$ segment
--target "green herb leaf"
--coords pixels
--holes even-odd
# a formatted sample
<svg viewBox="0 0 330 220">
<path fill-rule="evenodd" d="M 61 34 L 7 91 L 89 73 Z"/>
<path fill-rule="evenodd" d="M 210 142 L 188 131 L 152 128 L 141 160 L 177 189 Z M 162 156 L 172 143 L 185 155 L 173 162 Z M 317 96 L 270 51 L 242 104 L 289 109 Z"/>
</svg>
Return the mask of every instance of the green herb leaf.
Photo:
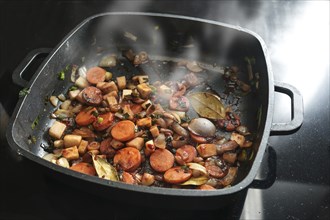
<svg viewBox="0 0 330 220">
<path fill-rule="evenodd" d="M 38 115 L 32 123 L 31 126 L 32 130 L 38 125 L 40 117 L 40 115 Z"/>
<path fill-rule="evenodd" d="M 97 117 L 97 123 L 99 123 L 99 124 L 103 122 L 103 118 L 101 117 Z"/>
<path fill-rule="evenodd" d="M 73 91 L 78 89 L 78 87 L 76 86 L 71 86 L 69 89 L 69 91 Z"/>
<path fill-rule="evenodd" d="M 66 72 L 62 71 L 58 74 L 58 79 L 60 80 L 64 80 L 65 78 L 65 73 Z"/>
<path fill-rule="evenodd" d="M 23 89 L 19 91 L 19 98 L 21 98 L 27 95 L 27 93 L 28 95 L 30 91 L 29 88 L 23 88 Z"/>
</svg>

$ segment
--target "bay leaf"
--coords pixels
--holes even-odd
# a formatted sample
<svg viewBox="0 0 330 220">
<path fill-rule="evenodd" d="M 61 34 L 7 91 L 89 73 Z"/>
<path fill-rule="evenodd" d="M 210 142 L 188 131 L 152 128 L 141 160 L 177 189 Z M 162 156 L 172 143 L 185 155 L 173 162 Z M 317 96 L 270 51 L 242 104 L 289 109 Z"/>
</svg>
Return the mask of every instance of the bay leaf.
<svg viewBox="0 0 330 220">
<path fill-rule="evenodd" d="M 190 179 L 180 185 L 190 185 L 197 186 L 205 184 L 208 180 L 209 178 L 206 176 L 202 176 L 198 177 L 191 177 Z"/>
<path fill-rule="evenodd" d="M 120 180 L 119 179 L 117 171 L 111 164 L 107 162 L 107 160 L 97 155 L 92 155 L 92 158 L 94 166 L 99 177 L 102 178 L 109 180 L 116 181 Z"/>
<path fill-rule="evenodd" d="M 192 106 L 197 113 L 202 117 L 208 118 L 211 119 L 224 119 L 226 114 L 224 105 L 222 103 L 219 97 L 211 93 L 203 92 L 196 92 L 198 93 L 193 93 L 188 96 L 188 98 Z"/>
</svg>

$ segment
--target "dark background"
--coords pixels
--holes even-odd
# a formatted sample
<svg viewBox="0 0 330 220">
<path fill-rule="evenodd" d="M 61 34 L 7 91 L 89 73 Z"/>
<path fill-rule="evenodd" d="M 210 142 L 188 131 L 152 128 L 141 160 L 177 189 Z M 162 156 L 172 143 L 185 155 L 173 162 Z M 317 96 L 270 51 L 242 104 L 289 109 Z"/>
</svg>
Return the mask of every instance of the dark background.
<svg viewBox="0 0 330 220">
<path fill-rule="evenodd" d="M 163 219 L 326 219 L 330 216 L 330 146 L 329 71 L 329 1 L 184 1 L 123 1 L 0 1 L 0 141 L 0 219 L 95 219 L 99 218 L 110 219 L 144 219 L 148 218 Z M 260 176 L 273 171 L 274 182 L 267 190 L 249 189 L 246 198 L 242 198 L 242 203 L 230 208 L 208 211 L 192 211 L 169 210 L 154 203 L 154 208 L 144 208 L 137 204 L 133 206 L 98 197 L 56 181 L 44 174 L 40 166 L 18 155 L 10 149 L 5 137 L 6 125 L 18 99 L 18 92 L 21 88 L 12 83 L 11 74 L 25 56 L 33 49 L 43 47 L 54 48 L 66 35 L 71 30 L 84 19 L 95 14 L 108 11 L 144 11 L 177 14 L 215 20 L 247 28 L 259 34 L 265 42 L 268 49 L 275 80 L 288 83 L 296 87 L 303 95 L 305 112 L 303 125 L 296 133 L 279 136 L 272 136 L 269 140 L 269 149 L 266 155 L 270 157 L 275 169 L 265 171 L 261 169 Z M 290 100 L 286 95 L 276 94 L 275 103 L 274 122 L 284 122 L 290 120 Z M 261 167 L 267 167 L 267 158 Z M 32 68 L 28 73 L 34 73 Z"/>
</svg>

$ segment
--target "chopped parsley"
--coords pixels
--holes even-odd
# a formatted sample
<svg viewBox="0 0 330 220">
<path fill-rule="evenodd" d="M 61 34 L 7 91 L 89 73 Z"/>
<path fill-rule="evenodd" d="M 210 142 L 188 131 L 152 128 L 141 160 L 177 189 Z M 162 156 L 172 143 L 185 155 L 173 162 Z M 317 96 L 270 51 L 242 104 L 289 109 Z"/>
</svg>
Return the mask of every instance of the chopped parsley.
<svg viewBox="0 0 330 220">
<path fill-rule="evenodd" d="M 69 89 L 69 91 L 73 91 L 78 89 L 78 87 L 76 86 L 71 86 Z"/>
<path fill-rule="evenodd" d="M 66 72 L 62 71 L 58 74 L 58 79 L 60 80 L 64 80 L 65 78 L 65 73 Z"/>
<path fill-rule="evenodd" d="M 40 115 L 38 115 L 32 123 L 31 126 L 32 130 L 38 125 L 40 117 Z"/>
<path fill-rule="evenodd" d="M 64 80 L 65 79 L 65 75 L 66 73 L 69 69 L 69 65 L 67 65 L 63 70 L 58 73 L 58 79 L 60 80 Z"/>
<path fill-rule="evenodd" d="M 31 144 L 35 144 L 36 142 L 37 141 L 35 136 L 29 135 L 28 138 L 28 143 Z"/>
<path fill-rule="evenodd" d="M 102 123 L 104 119 L 101 117 L 97 117 L 97 123 L 101 124 Z"/>
<path fill-rule="evenodd" d="M 93 116 L 98 117 L 98 115 L 99 115 L 97 111 L 93 111 L 92 114 Z"/>
<path fill-rule="evenodd" d="M 23 89 L 19 91 L 19 98 L 21 98 L 27 95 L 27 93 L 28 95 L 30 91 L 29 88 L 23 88 Z"/>
</svg>

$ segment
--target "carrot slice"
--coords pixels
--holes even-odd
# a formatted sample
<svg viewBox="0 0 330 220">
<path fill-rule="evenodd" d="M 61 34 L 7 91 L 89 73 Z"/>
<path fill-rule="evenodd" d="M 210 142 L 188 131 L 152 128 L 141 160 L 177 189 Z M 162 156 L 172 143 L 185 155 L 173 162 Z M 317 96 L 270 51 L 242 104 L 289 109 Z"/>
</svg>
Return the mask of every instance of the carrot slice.
<svg viewBox="0 0 330 220">
<path fill-rule="evenodd" d="M 93 127 L 96 129 L 94 130 L 101 131 L 107 129 L 113 122 L 114 118 L 114 114 L 110 112 L 107 113 L 99 115 L 95 121 L 94 120 Z"/>
<path fill-rule="evenodd" d="M 117 151 L 116 155 L 114 157 L 113 161 L 115 165 L 119 165 L 124 171 L 132 172 L 136 170 L 140 165 L 142 161 L 140 151 L 135 148 L 131 147 L 127 147 Z"/>
<path fill-rule="evenodd" d="M 99 67 L 93 67 L 89 69 L 86 74 L 86 78 L 89 83 L 93 84 L 97 84 L 99 82 L 103 82 L 105 80 L 106 70 L 103 69 Z"/>
<path fill-rule="evenodd" d="M 131 176 L 133 175 L 129 173 L 124 171 L 122 174 L 122 181 L 128 184 L 135 184 L 136 182 L 133 176 Z"/>
<path fill-rule="evenodd" d="M 185 145 L 177 149 L 176 154 L 176 156 L 180 157 L 184 162 L 188 163 L 193 161 L 193 160 L 197 155 L 197 153 L 196 148 L 191 145 Z"/>
<path fill-rule="evenodd" d="M 166 171 L 164 175 L 164 181 L 170 183 L 174 184 L 178 184 L 187 181 L 192 175 L 192 171 L 188 169 L 189 170 L 186 170 L 181 167 L 177 166 L 178 167 L 174 167 Z"/>
<path fill-rule="evenodd" d="M 94 122 L 96 118 L 96 117 L 93 113 L 93 112 L 97 112 L 96 108 L 87 108 L 78 113 L 75 119 L 76 123 L 80 126 L 86 126 Z"/>
<path fill-rule="evenodd" d="M 70 169 L 71 169 L 75 171 L 80 172 L 85 174 L 94 176 L 96 175 L 96 171 L 94 167 L 91 164 L 82 162 L 77 164 L 76 164 L 70 167 Z"/>
<path fill-rule="evenodd" d="M 213 186 L 205 184 L 201 185 L 198 187 L 198 189 L 203 190 L 215 190 L 215 188 Z"/>
<path fill-rule="evenodd" d="M 133 114 L 137 114 L 141 112 L 143 108 L 142 107 L 141 105 L 136 104 L 132 104 L 130 107 L 133 113 Z"/>
<path fill-rule="evenodd" d="M 112 129 L 111 132 L 112 137 L 117 140 L 120 141 L 124 142 L 133 139 L 135 136 L 135 125 L 132 121 L 126 120 L 118 122 Z"/>
<path fill-rule="evenodd" d="M 173 166 L 174 162 L 174 157 L 172 153 L 169 150 L 165 149 L 158 149 L 150 155 L 150 164 L 152 168 L 158 172 L 164 172 L 171 168 Z"/>
</svg>

